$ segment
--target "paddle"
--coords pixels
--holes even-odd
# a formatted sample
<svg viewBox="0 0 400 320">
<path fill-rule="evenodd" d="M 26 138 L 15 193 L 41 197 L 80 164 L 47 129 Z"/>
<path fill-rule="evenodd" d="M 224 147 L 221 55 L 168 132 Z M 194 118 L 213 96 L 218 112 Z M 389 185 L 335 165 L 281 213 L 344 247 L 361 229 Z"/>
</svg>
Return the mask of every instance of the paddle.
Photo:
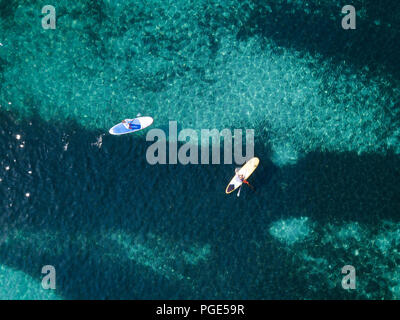
<svg viewBox="0 0 400 320">
<path fill-rule="evenodd" d="M 239 187 L 239 189 L 237 195 L 238 198 L 240 195 L 241 188 L 243 184 Z"/>
<path fill-rule="evenodd" d="M 242 182 L 245 183 L 255 192 L 256 191 L 254 187 L 251 185 L 250 184 L 250 183 L 245 180 L 245 181 Z"/>
<path fill-rule="evenodd" d="M 238 191 L 237 196 L 238 198 L 240 195 L 241 188 L 243 185 L 243 183 L 245 183 L 255 192 L 256 191 L 255 188 L 246 181 L 243 181 L 243 182 L 240 186 Z"/>
</svg>

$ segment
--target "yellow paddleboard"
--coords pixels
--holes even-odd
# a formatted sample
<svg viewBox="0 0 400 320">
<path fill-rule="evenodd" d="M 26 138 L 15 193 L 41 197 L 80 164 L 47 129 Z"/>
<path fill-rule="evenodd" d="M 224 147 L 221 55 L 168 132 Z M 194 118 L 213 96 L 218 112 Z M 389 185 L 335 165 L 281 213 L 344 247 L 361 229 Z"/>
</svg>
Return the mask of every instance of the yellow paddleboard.
<svg viewBox="0 0 400 320">
<path fill-rule="evenodd" d="M 246 163 L 237 173 L 231 180 L 226 189 L 226 194 L 228 194 L 232 192 L 242 185 L 243 182 L 239 179 L 238 175 L 243 174 L 245 180 L 246 179 L 255 171 L 255 170 L 259 164 L 259 158 L 255 157 L 246 162 Z"/>
</svg>

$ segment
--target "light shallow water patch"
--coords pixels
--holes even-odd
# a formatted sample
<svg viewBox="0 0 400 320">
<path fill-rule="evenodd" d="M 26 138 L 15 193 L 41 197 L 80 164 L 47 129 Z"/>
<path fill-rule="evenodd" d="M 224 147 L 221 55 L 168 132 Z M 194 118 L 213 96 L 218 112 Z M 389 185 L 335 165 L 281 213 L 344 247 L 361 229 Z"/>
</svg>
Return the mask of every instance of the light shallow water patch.
<svg viewBox="0 0 400 320">
<path fill-rule="evenodd" d="M 42 288 L 41 281 L 33 278 L 27 274 L 21 271 L 13 269 L 3 265 L 0 265 L 0 300 L 58 300 L 62 298 L 56 294 L 53 290 L 46 290 Z M 39 268 L 38 275 L 40 275 Z"/>
<path fill-rule="evenodd" d="M 201 245 L 189 245 L 173 243 L 162 237 L 150 233 L 143 237 L 134 237 L 124 232 L 114 232 L 105 238 L 116 242 L 123 252 L 116 253 L 116 255 L 120 254 L 124 254 L 128 259 L 132 260 L 141 265 L 148 267 L 153 271 L 164 276 L 168 279 L 191 280 L 187 274 L 185 266 L 196 266 L 197 264 L 206 262 L 211 253 L 209 245 L 199 246 Z M 107 253 L 108 256 L 113 255 L 112 253 Z"/>
<path fill-rule="evenodd" d="M 383 230 L 378 232 L 367 226 L 356 222 L 351 222 L 344 224 L 337 224 L 315 225 L 315 235 L 301 250 L 287 242 L 286 251 L 291 255 L 299 271 L 296 277 L 302 278 L 310 284 L 310 288 L 314 293 L 327 288 L 333 289 L 329 292 L 334 298 L 335 294 L 342 293 L 341 280 L 343 276 L 340 271 L 345 264 L 355 266 L 357 278 L 357 289 L 348 293 L 351 297 L 374 299 L 399 299 L 399 271 L 397 266 L 400 261 L 400 254 L 398 250 L 400 223 L 389 221 L 381 221 L 376 230 Z"/>
<path fill-rule="evenodd" d="M 50 261 L 55 265 L 57 273 L 57 279 L 60 278 L 59 290 L 69 290 L 65 286 L 65 275 L 72 271 L 68 266 L 83 268 L 81 264 L 94 260 L 98 263 L 106 265 L 111 262 L 116 265 L 128 264 L 127 269 L 131 266 L 145 267 L 144 269 L 138 268 L 142 272 L 141 277 L 152 280 L 154 275 L 163 277 L 168 280 L 175 281 L 182 281 L 182 284 L 191 288 L 198 288 L 198 280 L 194 277 L 202 267 L 208 264 L 212 255 L 211 244 L 187 243 L 183 241 L 176 241 L 151 233 L 144 235 L 132 235 L 124 231 L 109 233 L 90 233 L 76 234 L 72 233 L 68 235 L 58 232 L 33 232 L 22 230 L 17 230 L 8 233 L 0 244 L 13 256 L 23 256 L 24 268 L 30 269 L 32 267 L 38 270 L 39 278 L 43 261 Z M 91 289 L 89 287 L 96 278 L 88 280 L 81 288 Z M 21 276 L 24 272 L 20 272 L 16 274 L 17 282 L 25 283 Z M 2 276 L 0 269 L 0 285 L 8 276 Z M 27 292 L 27 300 L 32 296 L 32 292 Z M 3 294 L 14 294 L 8 289 Z M 73 278 L 72 282 L 77 280 L 70 273 L 69 278 Z M 11 286 L 11 282 L 4 283 Z M 92 271 L 91 276 L 95 277 L 94 273 Z M 81 259 L 86 259 L 83 263 Z M 90 263 L 86 266 L 90 268 Z M 122 268 L 117 270 L 126 270 Z"/>
<path fill-rule="evenodd" d="M 278 144 L 273 147 L 271 159 L 274 164 L 278 166 L 282 166 L 287 165 L 294 164 L 298 161 L 298 157 L 299 157 L 298 153 L 291 144 L 286 143 L 286 145 L 282 144 Z"/>
<path fill-rule="evenodd" d="M 281 242 L 285 243 L 289 245 L 306 240 L 311 234 L 313 230 L 312 224 L 309 221 L 308 217 L 302 217 L 300 218 L 295 218 L 277 221 L 273 223 L 269 229 L 270 234 Z"/>
<path fill-rule="evenodd" d="M 106 129 L 122 119 L 134 116 L 139 112 L 155 117 L 155 126 L 166 125 L 169 120 L 176 120 L 184 127 L 193 129 L 254 128 L 261 141 L 274 150 L 273 161 L 280 166 L 297 161 L 300 155 L 316 150 L 370 152 L 385 152 L 388 146 L 399 150 L 398 134 L 392 133 L 393 123 L 398 115 L 393 106 L 399 99 L 398 83 L 392 79 L 374 75 L 366 69 L 355 69 L 344 62 L 336 63 L 306 51 L 283 48 L 270 39 L 251 38 L 245 41 L 237 41 L 235 24 L 241 15 L 241 4 L 237 1 L 222 2 L 218 7 L 216 2 L 194 1 L 152 1 L 152 7 L 134 1 L 118 2 L 105 1 L 100 5 L 63 2 L 58 3 L 58 12 L 67 12 L 60 19 L 56 32 L 48 33 L 35 26 L 29 17 L 35 10 L 27 5 L 18 6 L 19 14 L 31 22 L 30 29 L 20 24 L 5 31 L 6 42 L 2 49 L 2 57 L 7 63 L 3 71 L 3 89 L 0 99 L 5 108 L 27 113 L 32 109 L 37 110 L 41 117 L 49 121 L 72 118 L 86 127 Z M 78 19 L 70 12 L 86 12 L 85 16 Z M 204 16 L 208 16 L 211 21 L 204 21 Z M 32 42 L 32 37 L 43 41 Z M 245 15 L 250 11 L 242 9 Z"/>
</svg>

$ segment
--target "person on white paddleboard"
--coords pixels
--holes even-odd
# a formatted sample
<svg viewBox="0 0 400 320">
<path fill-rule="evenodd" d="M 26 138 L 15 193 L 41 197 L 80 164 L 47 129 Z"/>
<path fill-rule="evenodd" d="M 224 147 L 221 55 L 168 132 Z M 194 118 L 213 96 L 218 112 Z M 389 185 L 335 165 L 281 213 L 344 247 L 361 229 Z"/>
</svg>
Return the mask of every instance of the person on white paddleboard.
<svg viewBox="0 0 400 320">
<path fill-rule="evenodd" d="M 123 120 L 122 121 L 122 122 L 126 128 L 132 130 L 134 129 L 133 125 L 133 121 L 130 119 L 125 119 Z"/>
</svg>

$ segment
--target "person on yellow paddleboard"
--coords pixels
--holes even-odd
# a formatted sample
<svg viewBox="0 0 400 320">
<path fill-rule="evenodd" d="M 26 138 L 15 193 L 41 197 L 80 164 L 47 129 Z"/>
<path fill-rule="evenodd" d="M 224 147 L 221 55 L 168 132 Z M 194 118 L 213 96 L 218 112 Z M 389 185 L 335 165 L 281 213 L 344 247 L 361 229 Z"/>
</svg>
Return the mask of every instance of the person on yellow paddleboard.
<svg viewBox="0 0 400 320">
<path fill-rule="evenodd" d="M 247 180 L 246 181 L 243 174 L 240 174 L 238 173 L 240 169 L 238 167 L 237 169 L 236 167 L 235 172 L 242 183 L 246 183 L 248 186 L 249 184 Z"/>
</svg>

